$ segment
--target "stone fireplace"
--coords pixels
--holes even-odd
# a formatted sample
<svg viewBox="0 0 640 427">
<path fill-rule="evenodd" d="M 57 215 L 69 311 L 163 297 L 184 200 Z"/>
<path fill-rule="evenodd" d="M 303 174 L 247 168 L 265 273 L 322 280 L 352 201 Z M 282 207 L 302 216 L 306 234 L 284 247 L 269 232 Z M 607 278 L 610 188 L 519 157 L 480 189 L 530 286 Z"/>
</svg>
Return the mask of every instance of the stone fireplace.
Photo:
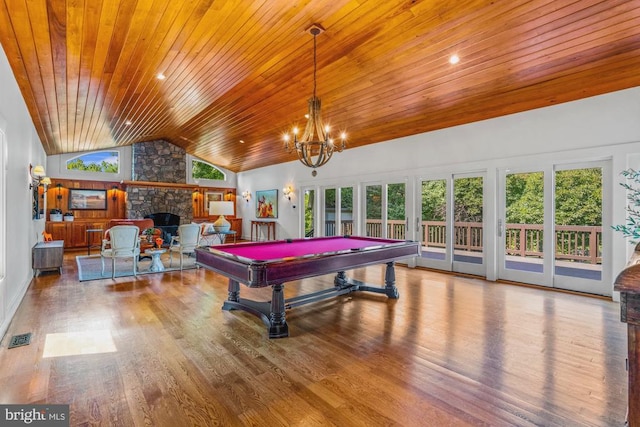
<svg viewBox="0 0 640 427">
<path fill-rule="evenodd" d="M 164 140 L 145 142 L 133 144 L 132 175 L 133 181 L 128 183 L 127 190 L 126 218 L 142 218 L 150 214 L 161 212 L 171 213 L 179 216 L 181 224 L 190 223 L 193 219 L 193 189 L 186 186 L 186 154 L 185 150 Z"/>
</svg>

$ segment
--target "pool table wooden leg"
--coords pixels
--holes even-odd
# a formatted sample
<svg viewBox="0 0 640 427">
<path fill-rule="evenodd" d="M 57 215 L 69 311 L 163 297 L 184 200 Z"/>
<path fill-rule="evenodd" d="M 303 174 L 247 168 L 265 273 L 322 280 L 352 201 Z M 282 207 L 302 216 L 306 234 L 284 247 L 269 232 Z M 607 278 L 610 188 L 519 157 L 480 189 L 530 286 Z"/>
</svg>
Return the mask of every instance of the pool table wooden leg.
<svg viewBox="0 0 640 427">
<path fill-rule="evenodd" d="M 385 292 L 388 297 L 392 299 L 399 299 L 399 293 L 395 284 L 395 270 L 394 266 L 395 262 L 388 262 L 387 265 L 385 275 Z"/>
<path fill-rule="evenodd" d="M 240 289 L 239 282 L 235 280 L 231 279 L 229 279 L 228 290 L 228 301 L 230 301 L 239 302 L 240 298 Z"/>
<path fill-rule="evenodd" d="M 285 306 L 284 291 L 284 284 L 276 284 L 272 286 L 272 296 L 270 310 L 269 338 L 277 338 L 286 337 L 289 335 L 288 330 L 288 325 L 286 322 Z"/>
</svg>

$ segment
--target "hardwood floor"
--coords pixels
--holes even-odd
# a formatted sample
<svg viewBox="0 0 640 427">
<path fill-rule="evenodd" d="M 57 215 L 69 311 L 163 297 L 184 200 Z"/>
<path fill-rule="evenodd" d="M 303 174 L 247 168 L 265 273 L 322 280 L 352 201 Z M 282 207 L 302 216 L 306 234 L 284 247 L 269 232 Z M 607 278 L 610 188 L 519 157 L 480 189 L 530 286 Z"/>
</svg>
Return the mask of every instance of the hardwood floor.
<svg viewBox="0 0 640 427">
<path fill-rule="evenodd" d="M 300 426 L 434 426 L 485 425 L 508 426 L 622 426 L 626 409 L 626 325 L 619 320 L 619 304 L 602 299 L 503 284 L 415 269 L 396 267 L 399 300 L 362 293 L 295 308 L 287 312 L 291 337 L 269 341 L 264 324 L 256 317 L 240 311 L 224 312 L 220 309 L 227 293 L 226 278 L 203 269 L 78 283 L 74 253 L 66 253 L 63 274 L 45 273 L 34 280 L 0 346 L 0 403 L 70 403 L 71 425 L 164 426 L 209 425 Z M 326 276 L 287 284 L 287 297 L 332 284 L 332 277 Z M 350 272 L 356 279 L 383 284 L 384 267 L 376 266 Z M 10 336 L 32 331 L 31 345 L 7 350 Z M 269 289 L 242 289 L 244 295 L 269 300 Z M 54 345 L 53 334 L 65 334 L 78 345 Z M 56 356 L 58 351 L 71 349 L 77 354 Z"/>
</svg>

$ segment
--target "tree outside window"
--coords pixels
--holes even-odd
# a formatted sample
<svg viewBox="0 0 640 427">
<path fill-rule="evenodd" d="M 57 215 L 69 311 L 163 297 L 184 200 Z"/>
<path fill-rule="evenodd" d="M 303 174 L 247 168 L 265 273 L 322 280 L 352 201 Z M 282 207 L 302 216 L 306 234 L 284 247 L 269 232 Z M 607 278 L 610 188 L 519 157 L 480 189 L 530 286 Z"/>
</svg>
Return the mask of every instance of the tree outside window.
<svg viewBox="0 0 640 427">
<path fill-rule="evenodd" d="M 192 178 L 195 179 L 226 180 L 225 174 L 211 164 L 196 160 L 192 160 Z"/>
</svg>

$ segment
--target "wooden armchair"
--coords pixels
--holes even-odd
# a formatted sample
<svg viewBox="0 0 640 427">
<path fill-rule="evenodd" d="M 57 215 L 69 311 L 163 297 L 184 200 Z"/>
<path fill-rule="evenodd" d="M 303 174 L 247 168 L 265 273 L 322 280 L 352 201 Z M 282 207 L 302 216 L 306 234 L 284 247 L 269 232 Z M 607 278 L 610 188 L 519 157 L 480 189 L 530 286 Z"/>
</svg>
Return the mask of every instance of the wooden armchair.
<svg viewBox="0 0 640 427">
<path fill-rule="evenodd" d="M 201 229 L 199 224 L 181 224 L 178 229 L 178 236 L 173 236 L 169 246 L 170 260 L 170 266 L 171 268 L 173 257 L 173 253 L 180 253 L 180 270 L 183 270 L 183 258 L 185 254 L 190 254 L 195 252 L 195 250 L 199 245 L 201 233 L 200 232 Z"/>
<path fill-rule="evenodd" d="M 116 258 L 122 258 L 133 257 L 133 275 L 137 276 L 137 263 L 140 250 L 139 227 L 130 225 L 113 226 L 109 231 L 109 239 L 104 239 L 101 250 L 102 275 L 104 275 L 105 265 L 105 258 L 110 258 L 112 262 L 112 278 L 115 278 L 115 262 Z"/>
</svg>

